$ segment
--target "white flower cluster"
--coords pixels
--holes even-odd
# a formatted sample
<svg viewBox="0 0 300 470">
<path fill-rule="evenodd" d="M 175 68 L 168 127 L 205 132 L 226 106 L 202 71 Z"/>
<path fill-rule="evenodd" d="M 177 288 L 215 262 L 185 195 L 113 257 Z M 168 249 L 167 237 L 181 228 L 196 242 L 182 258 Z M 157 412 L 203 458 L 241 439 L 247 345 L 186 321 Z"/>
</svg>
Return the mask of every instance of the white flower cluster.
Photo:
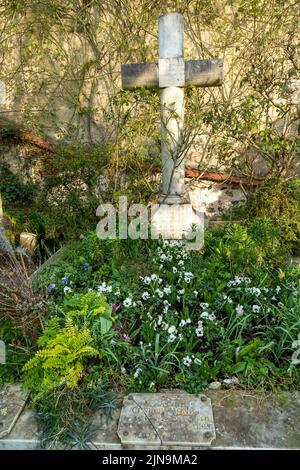
<svg viewBox="0 0 300 470">
<path fill-rule="evenodd" d="M 107 285 L 106 282 L 103 282 L 102 284 L 97 287 L 97 293 L 100 294 L 107 293 L 111 293 L 112 291 L 112 286 Z"/>
<path fill-rule="evenodd" d="M 156 260 L 159 264 L 159 269 L 163 269 L 165 264 L 172 262 L 179 268 L 173 267 L 173 271 L 175 274 L 179 270 L 184 267 L 185 261 L 188 257 L 188 254 L 182 242 L 178 240 L 173 240 L 169 241 L 163 239 L 162 246 L 158 247 L 157 252 L 157 256 Z"/>
<path fill-rule="evenodd" d="M 156 282 L 156 283 L 160 284 L 164 281 L 156 274 L 151 274 L 153 275 L 142 277 L 141 275 L 140 278 L 144 284 L 149 285 Z"/>
<path fill-rule="evenodd" d="M 189 284 L 193 278 L 194 277 L 193 273 L 189 272 L 180 272 L 179 277 L 179 279 L 180 281 L 185 280 L 183 281 Z M 174 268 L 173 269 L 174 271 Z"/>
<path fill-rule="evenodd" d="M 246 292 L 251 294 L 257 297 L 259 297 L 261 294 L 261 289 L 256 287 L 248 287 L 250 288 L 245 288 L 245 290 Z"/>
<path fill-rule="evenodd" d="M 200 314 L 200 318 L 205 319 L 212 321 L 215 321 L 216 319 L 216 315 L 215 317 L 214 313 L 210 313 L 206 311 L 205 311 Z"/>
<path fill-rule="evenodd" d="M 235 287 L 240 285 L 241 284 L 247 284 L 251 283 L 251 279 L 245 276 L 235 276 L 235 278 L 227 283 L 227 286 L 230 287 Z"/>
</svg>

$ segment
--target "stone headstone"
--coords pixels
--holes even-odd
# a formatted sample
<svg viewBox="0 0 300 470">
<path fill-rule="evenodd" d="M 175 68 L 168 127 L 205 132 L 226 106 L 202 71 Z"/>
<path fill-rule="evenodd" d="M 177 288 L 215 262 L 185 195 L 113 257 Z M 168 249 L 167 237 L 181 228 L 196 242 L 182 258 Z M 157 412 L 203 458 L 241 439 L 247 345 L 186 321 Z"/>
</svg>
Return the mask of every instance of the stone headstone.
<svg viewBox="0 0 300 470">
<path fill-rule="evenodd" d="M 216 437 L 211 402 L 204 394 L 198 397 L 192 395 L 172 393 L 162 394 L 139 393 L 137 394 L 132 394 L 125 398 L 121 412 L 118 428 L 118 435 L 123 445 L 140 445 L 149 446 L 153 445 L 170 446 L 210 446 L 212 441 Z"/>
</svg>

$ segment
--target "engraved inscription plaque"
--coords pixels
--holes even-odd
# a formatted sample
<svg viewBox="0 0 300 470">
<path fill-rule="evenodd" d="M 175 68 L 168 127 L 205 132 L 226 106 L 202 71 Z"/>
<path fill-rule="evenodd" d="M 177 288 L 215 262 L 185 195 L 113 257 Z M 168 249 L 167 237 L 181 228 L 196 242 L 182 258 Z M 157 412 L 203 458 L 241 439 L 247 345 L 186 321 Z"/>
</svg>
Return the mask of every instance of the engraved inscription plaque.
<svg viewBox="0 0 300 470">
<path fill-rule="evenodd" d="M 170 393 L 160 394 L 139 393 L 130 395 L 124 399 L 123 407 L 121 413 L 118 428 L 118 434 L 123 445 L 187 446 L 210 446 L 212 441 L 216 437 L 211 402 L 205 395 L 195 396 L 183 393 L 183 394 Z"/>
</svg>

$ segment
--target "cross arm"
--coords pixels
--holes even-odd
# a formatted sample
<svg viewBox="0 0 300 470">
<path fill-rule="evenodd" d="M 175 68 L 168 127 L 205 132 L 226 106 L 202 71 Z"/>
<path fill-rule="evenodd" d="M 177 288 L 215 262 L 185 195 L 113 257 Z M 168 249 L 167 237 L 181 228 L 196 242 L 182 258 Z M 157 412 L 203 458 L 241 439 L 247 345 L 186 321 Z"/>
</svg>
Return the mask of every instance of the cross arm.
<svg viewBox="0 0 300 470">
<path fill-rule="evenodd" d="M 220 86 L 223 81 L 223 59 L 214 59 L 212 60 L 188 60 L 184 62 L 185 68 L 185 86 L 196 86 L 201 87 Z M 151 88 L 159 86 L 159 72 L 157 63 L 140 63 L 138 64 L 124 64 L 121 66 L 122 86 L 123 89 L 132 89 L 140 87 Z"/>
</svg>

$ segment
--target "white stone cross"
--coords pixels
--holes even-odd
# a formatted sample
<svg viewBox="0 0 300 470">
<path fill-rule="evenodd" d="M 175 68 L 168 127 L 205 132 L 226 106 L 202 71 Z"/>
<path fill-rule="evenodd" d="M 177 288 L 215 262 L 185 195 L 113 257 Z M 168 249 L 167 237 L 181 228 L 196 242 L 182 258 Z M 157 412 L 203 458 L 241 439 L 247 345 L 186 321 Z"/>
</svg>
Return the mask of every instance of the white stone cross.
<svg viewBox="0 0 300 470">
<path fill-rule="evenodd" d="M 166 204 L 174 204 L 183 203 L 185 168 L 185 160 L 182 152 L 183 140 L 184 100 L 184 92 L 183 87 L 190 85 L 204 87 L 221 85 L 223 77 L 223 61 L 219 59 L 209 60 L 194 60 L 184 61 L 184 43 L 183 39 L 184 27 L 184 20 L 182 15 L 178 13 L 171 13 L 160 16 L 158 24 L 159 36 L 159 63 L 125 64 L 121 66 L 122 82 L 122 89 L 133 89 L 137 87 L 157 87 L 161 89 L 160 95 L 161 111 L 161 155 L 163 168 L 162 173 L 162 195 L 159 201 Z"/>
</svg>

